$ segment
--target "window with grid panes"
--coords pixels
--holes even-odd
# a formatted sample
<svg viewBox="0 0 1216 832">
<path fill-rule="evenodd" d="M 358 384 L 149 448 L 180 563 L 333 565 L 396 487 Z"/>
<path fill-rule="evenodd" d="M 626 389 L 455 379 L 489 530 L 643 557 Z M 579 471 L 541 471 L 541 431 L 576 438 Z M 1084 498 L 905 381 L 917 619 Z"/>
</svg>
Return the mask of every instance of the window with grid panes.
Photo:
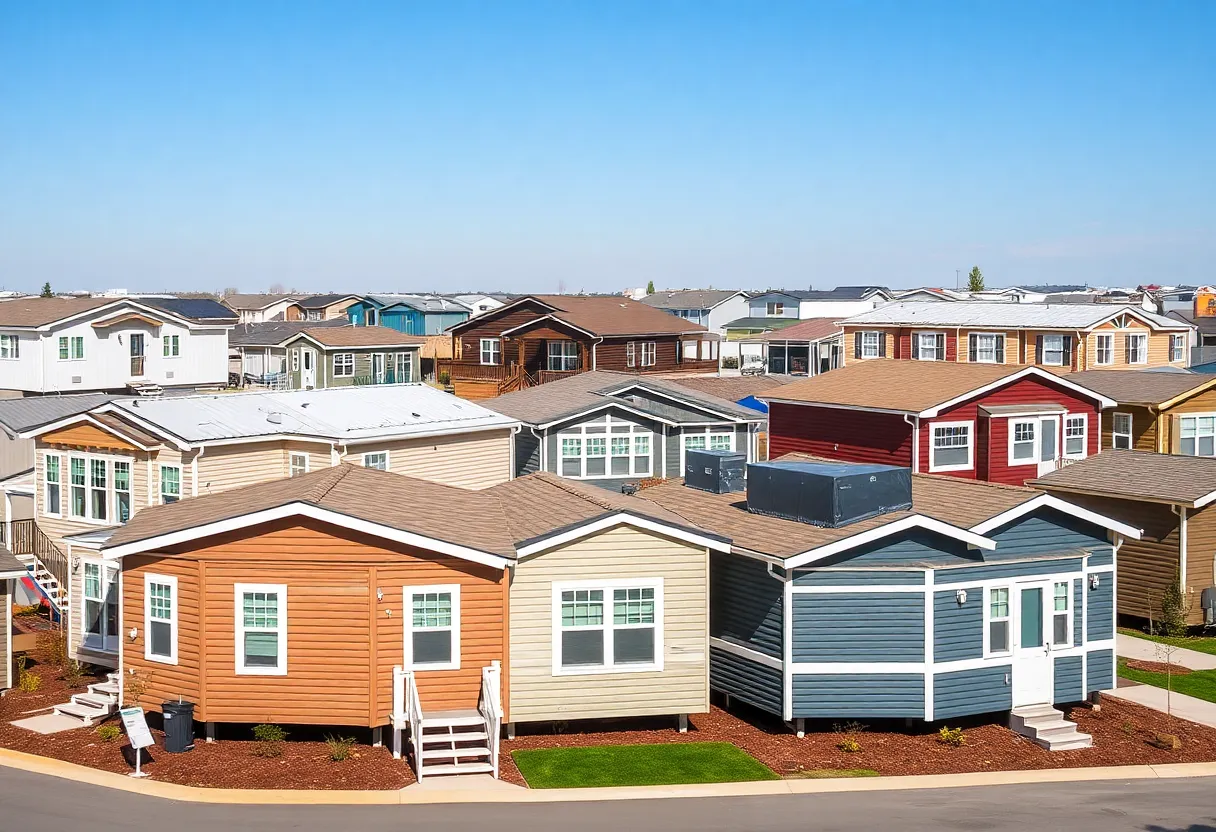
<svg viewBox="0 0 1216 832">
<path fill-rule="evenodd" d="M 411 633 L 412 659 L 414 666 L 447 665 L 453 661 L 454 651 L 454 614 L 453 595 L 451 591 L 417 591 L 411 593 Z"/>
</svg>

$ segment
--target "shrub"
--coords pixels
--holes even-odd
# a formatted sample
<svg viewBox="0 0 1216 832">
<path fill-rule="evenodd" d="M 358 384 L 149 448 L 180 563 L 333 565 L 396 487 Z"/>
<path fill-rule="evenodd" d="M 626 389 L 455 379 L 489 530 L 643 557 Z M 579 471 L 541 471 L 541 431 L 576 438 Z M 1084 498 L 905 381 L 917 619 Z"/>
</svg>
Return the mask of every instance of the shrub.
<svg viewBox="0 0 1216 832">
<path fill-rule="evenodd" d="M 1167 584 L 1162 594 L 1161 607 L 1162 612 L 1161 629 L 1164 635 L 1175 637 L 1181 637 L 1187 635 L 1187 615 L 1190 610 L 1180 585 L 1180 574 L 1176 570 L 1173 580 Z"/>
<path fill-rule="evenodd" d="M 943 726 L 939 729 L 938 742 L 955 747 L 960 747 L 966 744 L 966 740 L 963 729 L 960 727 L 951 729 L 947 726 Z"/>
<path fill-rule="evenodd" d="M 332 761 L 339 762 L 346 760 L 350 755 L 351 749 L 355 742 L 354 737 L 343 737 L 339 735 L 326 735 L 325 742 L 329 749 L 330 758 Z"/>
<path fill-rule="evenodd" d="M 1134 734 L 1137 730 L 1135 724 L 1130 721 L 1124 721 L 1121 726 L 1121 730 L 1126 734 L 1130 736 Z"/>
<path fill-rule="evenodd" d="M 449 371 L 444 370 L 439 372 L 437 380 L 442 385 L 446 387 L 451 383 L 451 376 Z"/>
<path fill-rule="evenodd" d="M 866 731 L 868 726 L 855 721 L 835 724 L 832 729 L 840 738 L 836 745 L 838 749 L 848 753 L 856 753 L 862 751 L 862 746 L 855 736 Z"/>
<path fill-rule="evenodd" d="M 287 733 L 282 727 L 274 724 L 260 724 L 253 727 L 253 734 L 256 744 L 253 752 L 254 756 L 270 758 L 282 756 L 282 742 L 286 739 Z"/>
<path fill-rule="evenodd" d="M 843 737 L 837 744 L 837 748 L 848 753 L 856 753 L 862 750 L 860 743 L 854 737 Z"/>
<path fill-rule="evenodd" d="M 722 357 L 722 369 L 739 369 L 739 358 L 735 356 Z"/>
<path fill-rule="evenodd" d="M 32 693 L 37 691 L 41 686 L 42 680 L 40 676 L 28 670 L 26 666 L 28 661 L 27 657 L 21 656 L 16 660 L 17 674 L 17 688 L 21 691 L 27 693 Z"/>
<path fill-rule="evenodd" d="M 50 666 L 61 667 L 67 664 L 68 658 L 67 632 L 63 630 L 51 630 L 40 633 L 37 637 L 36 644 L 43 661 Z"/>
<path fill-rule="evenodd" d="M 96 733 L 101 741 L 106 742 L 113 742 L 123 735 L 121 729 L 116 724 L 103 724 L 97 728 Z"/>
<path fill-rule="evenodd" d="M 86 670 L 84 665 L 78 661 L 73 660 L 69 660 L 65 665 L 62 673 L 60 677 L 70 688 L 79 687 L 86 675 Z"/>
<path fill-rule="evenodd" d="M 123 704 L 139 706 L 142 698 L 147 691 L 150 681 L 151 671 L 138 671 L 134 668 L 130 668 L 128 674 L 123 683 Z"/>
</svg>

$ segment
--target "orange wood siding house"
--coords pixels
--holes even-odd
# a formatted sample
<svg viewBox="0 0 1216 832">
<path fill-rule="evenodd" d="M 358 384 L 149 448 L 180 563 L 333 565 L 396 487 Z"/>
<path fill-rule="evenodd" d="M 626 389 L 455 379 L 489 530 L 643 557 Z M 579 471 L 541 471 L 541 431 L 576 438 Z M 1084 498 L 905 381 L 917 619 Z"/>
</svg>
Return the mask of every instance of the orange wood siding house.
<svg viewBox="0 0 1216 832">
<path fill-rule="evenodd" d="M 1102 414 L 1102 448 L 1131 449 L 1192 456 L 1216 457 L 1216 374 L 1143 372 L 1139 371 L 1093 371 L 1068 376 L 1071 380 L 1095 390 L 1117 402 L 1117 406 Z"/>
<path fill-rule="evenodd" d="M 876 358 L 1039 365 L 1069 371 L 1096 369 L 1131 369 L 1170 366 L 1184 368 L 1189 364 L 1189 344 L 1193 327 L 1184 322 L 1146 312 L 1140 308 L 1099 304 L 1025 304 L 994 302 L 938 302 L 889 303 L 843 321 L 845 363 Z"/>
</svg>

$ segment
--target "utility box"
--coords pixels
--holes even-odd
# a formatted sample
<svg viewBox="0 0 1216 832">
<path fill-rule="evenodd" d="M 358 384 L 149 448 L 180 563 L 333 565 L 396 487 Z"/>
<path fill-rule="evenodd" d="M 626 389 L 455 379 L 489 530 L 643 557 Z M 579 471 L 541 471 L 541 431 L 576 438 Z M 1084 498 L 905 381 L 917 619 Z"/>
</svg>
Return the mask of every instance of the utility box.
<svg viewBox="0 0 1216 832">
<path fill-rule="evenodd" d="M 894 466 L 833 462 L 769 462 L 749 464 L 747 476 L 748 511 L 830 528 L 838 528 L 861 520 L 912 507 L 911 469 Z"/>
<path fill-rule="evenodd" d="M 685 485 L 701 490 L 720 494 L 746 491 L 746 455 L 741 452 L 708 450 L 686 450 L 684 471 Z"/>
</svg>

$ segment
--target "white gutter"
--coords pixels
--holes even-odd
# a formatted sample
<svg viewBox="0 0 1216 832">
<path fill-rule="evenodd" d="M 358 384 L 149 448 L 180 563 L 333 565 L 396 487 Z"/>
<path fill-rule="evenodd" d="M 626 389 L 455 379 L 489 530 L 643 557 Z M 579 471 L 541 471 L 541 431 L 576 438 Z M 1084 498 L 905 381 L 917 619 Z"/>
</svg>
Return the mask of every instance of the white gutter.
<svg viewBox="0 0 1216 832">
<path fill-rule="evenodd" d="M 904 414 L 904 421 L 912 427 L 912 473 L 920 473 L 919 460 L 919 417 L 911 414 Z"/>
<path fill-rule="evenodd" d="M 198 460 L 206 453 L 206 446 L 202 446 L 198 449 L 198 453 L 194 455 L 191 462 L 192 496 L 198 496 Z"/>
</svg>

